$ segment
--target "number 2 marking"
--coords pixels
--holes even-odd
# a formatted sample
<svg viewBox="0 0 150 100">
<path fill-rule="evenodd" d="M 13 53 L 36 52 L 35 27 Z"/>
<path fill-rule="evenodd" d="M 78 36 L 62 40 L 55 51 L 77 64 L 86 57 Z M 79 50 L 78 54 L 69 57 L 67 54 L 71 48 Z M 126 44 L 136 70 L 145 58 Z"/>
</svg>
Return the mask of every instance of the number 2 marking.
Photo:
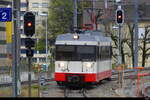
<svg viewBox="0 0 150 100">
<path fill-rule="evenodd" d="M 7 19 L 6 15 L 8 14 L 5 12 L 3 12 L 2 15 L 2 19 Z"/>
</svg>

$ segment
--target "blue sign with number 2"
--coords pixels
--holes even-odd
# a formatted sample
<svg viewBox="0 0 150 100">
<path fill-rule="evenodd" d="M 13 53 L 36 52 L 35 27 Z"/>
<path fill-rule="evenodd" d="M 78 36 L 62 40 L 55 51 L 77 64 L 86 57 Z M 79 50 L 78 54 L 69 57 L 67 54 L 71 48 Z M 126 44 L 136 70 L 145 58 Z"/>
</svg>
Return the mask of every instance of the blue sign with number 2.
<svg viewBox="0 0 150 100">
<path fill-rule="evenodd" d="M 10 8 L 0 8 L 0 21 L 3 22 L 11 21 L 12 19 L 12 9 Z"/>
</svg>

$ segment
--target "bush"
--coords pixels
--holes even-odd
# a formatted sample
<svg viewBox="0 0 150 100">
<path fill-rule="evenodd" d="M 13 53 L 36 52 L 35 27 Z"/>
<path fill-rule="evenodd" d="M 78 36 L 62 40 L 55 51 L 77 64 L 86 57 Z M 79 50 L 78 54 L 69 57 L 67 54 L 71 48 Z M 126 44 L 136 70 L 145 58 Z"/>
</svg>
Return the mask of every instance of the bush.
<svg viewBox="0 0 150 100">
<path fill-rule="evenodd" d="M 116 67 L 116 65 L 114 64 L 112 64 L 112 69 L 115 69 Z"/>
</svg>

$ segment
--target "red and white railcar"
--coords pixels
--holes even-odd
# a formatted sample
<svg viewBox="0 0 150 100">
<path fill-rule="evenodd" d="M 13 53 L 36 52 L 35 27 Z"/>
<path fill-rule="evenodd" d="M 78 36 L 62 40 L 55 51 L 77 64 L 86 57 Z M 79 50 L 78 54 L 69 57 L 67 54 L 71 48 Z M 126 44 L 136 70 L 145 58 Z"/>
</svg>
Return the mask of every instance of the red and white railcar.
<svg viewBox="0 0 150 100">
<path fill-rule="evenodd" d="M 101 33 L 103 32 L 91 31 L 87 31 L 81 34 L 73 34 L 69 33 L 60 35 L 56 38 L 55 47 L 56 45 L 55 67 L 55 72 L 54 74 L 55 80 L 59 85 L 62 83 L 66 82 L 75 83 L 89 83 L 98 82 L 101 80 L 108 78 L 108 79 L 111 77 L 112 73 L 111 53 L 111 43 L 112 45 L 111 39 L 110 37 L 106 37 Z"/>
</svg>

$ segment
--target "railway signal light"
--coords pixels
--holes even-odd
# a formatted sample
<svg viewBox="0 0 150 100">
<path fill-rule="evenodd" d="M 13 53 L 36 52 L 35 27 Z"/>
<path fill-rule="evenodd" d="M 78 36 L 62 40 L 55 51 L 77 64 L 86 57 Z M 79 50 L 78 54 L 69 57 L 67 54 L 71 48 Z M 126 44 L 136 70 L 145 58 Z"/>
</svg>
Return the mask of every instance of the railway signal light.
<svg viewBox="0 0 150 100">
<path fill-rule="evenodd" d="M 27 48 L 26 52 L 26 56 L 29 57 L 33 57 L 34 53 L 32 49 L 30 48 L 34 47 L 35 43 L 33 39 L 29 38 L 26 38 L 25 41 L 25 47 Z"/>
<path fill-rule="evenodd" d="M 25 47 L 28 48 L 34 47 L 35 43 L 33 39 L 29 38 L 26 38 L 25 41 Z"/>
<path fill-rule="evenodd" d="M 116 23 L 119 24 L 123 24 L 124 20 L 124 11 L 122 9 L 118 9 L 116 12 Z"/>
<path fill-rule="evenodd" d="M 29 57 L 33 57 L 34 53 L 35 52 L 31 49 L 27 49 L 26 52 L 26 56 Z"/>
<path fill-rule="evenodd" d="M 26 12 L 24 15 L 24 34 L 27 36 L 33 36 L 35 33 L 35 15 L 31 12 Z"/>
</svg>

